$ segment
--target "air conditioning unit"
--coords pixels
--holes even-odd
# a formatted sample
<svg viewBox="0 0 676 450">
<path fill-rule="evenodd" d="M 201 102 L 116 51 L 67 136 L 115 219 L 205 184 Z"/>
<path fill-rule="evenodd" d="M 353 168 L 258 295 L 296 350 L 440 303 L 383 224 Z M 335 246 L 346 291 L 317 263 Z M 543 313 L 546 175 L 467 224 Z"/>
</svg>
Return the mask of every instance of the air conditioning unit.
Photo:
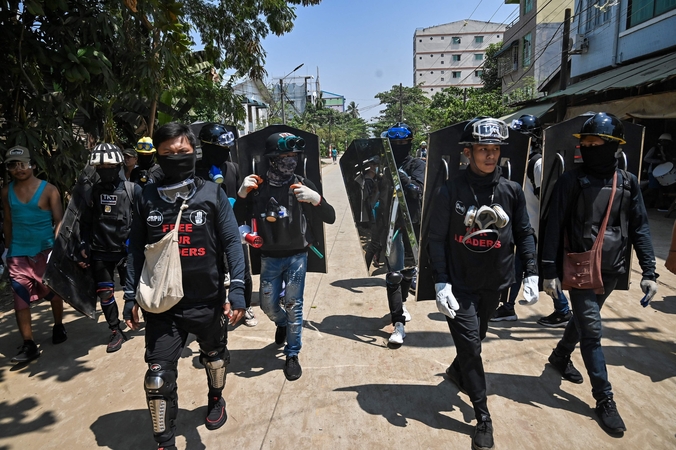
<svg viewBox="0 0 676 450">
<path fill-rule="evenodd" d="M 570 40 L 571 42 L 569 46 L 569 54 L 583 54 L 588 52 L 589 46 L 589 40 L 585 35 L 581 34 L 577 34 Z"/>
</svg>

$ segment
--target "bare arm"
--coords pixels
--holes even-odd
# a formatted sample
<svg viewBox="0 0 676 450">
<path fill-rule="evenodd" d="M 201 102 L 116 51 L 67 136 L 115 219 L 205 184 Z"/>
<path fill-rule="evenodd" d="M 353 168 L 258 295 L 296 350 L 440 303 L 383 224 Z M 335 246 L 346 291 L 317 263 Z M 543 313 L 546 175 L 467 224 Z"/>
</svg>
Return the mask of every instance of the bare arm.
<svg viewBox="0 0 676 450">
<path fill-rule="evenodd" d="M 2 198 L 4 214 L 3 230 L 5 239 L 5 247 L 8 248 L 10 247 L 12 239 L 11 214 L 11 209 L 9 204 L 8 195 L 9 186 L 2 187 Z"/>
<path fill-rule="evenodd" d="M 64 213 L 60 194 L 57 188 L 50 184 L 48 185 L 49 191 L 48 197 L 49 201 L 49 206 L 51 211 L 54 224 L 54 229 L 55 237 L 58 236 L 59 231 L 63 217 Z"/>
</svg>

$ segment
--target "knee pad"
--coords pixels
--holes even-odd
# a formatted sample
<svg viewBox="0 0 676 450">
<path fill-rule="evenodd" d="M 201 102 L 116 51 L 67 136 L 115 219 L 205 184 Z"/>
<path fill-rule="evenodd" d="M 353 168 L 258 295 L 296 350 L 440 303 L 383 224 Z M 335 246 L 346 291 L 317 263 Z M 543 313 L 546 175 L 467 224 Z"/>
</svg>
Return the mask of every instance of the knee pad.
<svg viewBox="0 0 676 450">
<path fill-rule="evenodd" d="M 410 281 L 412 280 L 415 275 L 417 271 L 415 267 L 411 268 L 404 269 L 400 271 L 403 278 L 403 280 Z"/>
<path fill-rule="evenodd" d="M 400 272 L 388 272 L 386 276 L 386 283 L 391 286 L 398 286 L 404 278 Z"/>
<path fill-rule="evenodd" d="M 97 285 L 97 289 L 96 293 L 100 300 L 102 305 L 106 305 L 110 304 L 114 302 L 114 282 L 99 282 Z"/>
<path fill-rule="evenodd" d="M 150 413 L 153 426 L 153 433 L 160 434 L 165 432 L 173 427 L 173 421 L 176 417 L 178 409 L 177 402 L 177 384 L 176 386 L 177 373 L 173 365 L 167 368 L 158 363 L 149 364 L 149 368 L 145 375 L 144 384 L 147 402 Z"/>
<path fill-rule="evenodd" d="M 209 389 L 221 390 L 225 387 L 227 367 L 229 363 L 229 357 L 223 358 L 219 355 L 212 357 L 202 354 L 199 359 L 205 367 L 207 373 Z"/>
</svg>

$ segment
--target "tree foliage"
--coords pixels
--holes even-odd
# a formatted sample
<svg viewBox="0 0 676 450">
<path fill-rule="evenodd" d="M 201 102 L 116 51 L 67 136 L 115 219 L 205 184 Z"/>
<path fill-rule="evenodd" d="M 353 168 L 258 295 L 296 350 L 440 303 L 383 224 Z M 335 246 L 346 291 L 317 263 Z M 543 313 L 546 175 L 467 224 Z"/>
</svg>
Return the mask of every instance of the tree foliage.
<svg viewBox="0 0 676 450">
<path fill-rule="evenodd" d="M 495 56 L 502 47 L 502 43 L 491 43 L 486 49 L 484 61 L 482 69 L 483 70 L 480 77 L 483 83 L 483 90 L 489 92 L 496 92 L 500 94 L 502 90 L 502 81 L 499 76 L 498 65 L 498 58 Z"/>
<path fill-rule="evenodd" d="M 257 77 L 264 76 L 265 53 L 260 41 L 271 33 L 280 35 L 292 30 L 296 6 L 317 5 L 322 0 L 188 0 L 181 2 L 169 0 L 8 0 L 0 3 L 0 42 L 6 55 L 0 77 L 0 150 L 19 144 L 28 147 L 46 176 L 63 191 L 70 187 L 84 163 L 88 148 L 101 139 L 127 146 L 143 135 L 151 134 L 160 114 L 163 120 L 219 119 L 225 117 L 239 118 L 243 113 L 239 98 L 232 93 L 232 78 L 224 76 L 226 72 Z M 204 45 L 204 51 L 194 52 L 190 31 L 195 30 Z"/>
<path fill-rule="evenodd" d="M 444 90 L 434 95 L 429 109 L 431 118 L 432 129 L 438 129 L 463 121 L 471 119 L 478 116 L 501 117 L 508 114 L 511 110 L 510 108 L 503 106 L 502 97 L 499 92 L 488 92 L 483 89 L 468 88 L 464 90 L 459 88 L 451 87 Z"/>
<path fill-rule="evenodd" d="M 379 136 L 384 131 L 397 122 L 402 121 L 411 127 L 414 132 L 414 149 L 422 141 L 427 140 L 426 134 L 431 130 L 431 126 L 429 108 L 431 103 L 430 99 L 426 97 L 422 89 L 417 86 L 411 87 L 394 85 L 390 90 L 376 94 L 375 98 L 379 100 L 384 107 L 381 111 L 381 115 L 377 117 L 372 126 L 374 135 Z"/>
</svg>

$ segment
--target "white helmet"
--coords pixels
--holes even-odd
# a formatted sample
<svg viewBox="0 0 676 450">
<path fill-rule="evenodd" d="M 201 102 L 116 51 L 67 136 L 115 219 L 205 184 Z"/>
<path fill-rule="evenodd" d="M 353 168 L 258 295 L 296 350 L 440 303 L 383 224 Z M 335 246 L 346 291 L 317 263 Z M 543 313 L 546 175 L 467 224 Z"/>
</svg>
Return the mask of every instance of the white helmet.
<svg viewBox="0 0 676 450">
<path fill-rule="evenodd" d="M 663 141 L 665 140 L 672 141 L 672 137 L 670 133 L 664 133 L 659 137 L 658 141 Z"/>
<path fill-rule="evenodd" d="M 122 152 L 119 147 L 114 144 L 106 143 L 95 146 L 90 155 L 89 162 L 90 166 L 95 166 L 105 164 L 113 164 L 115 165 L 122 164 L 124 160 Z"/>
</svg>

